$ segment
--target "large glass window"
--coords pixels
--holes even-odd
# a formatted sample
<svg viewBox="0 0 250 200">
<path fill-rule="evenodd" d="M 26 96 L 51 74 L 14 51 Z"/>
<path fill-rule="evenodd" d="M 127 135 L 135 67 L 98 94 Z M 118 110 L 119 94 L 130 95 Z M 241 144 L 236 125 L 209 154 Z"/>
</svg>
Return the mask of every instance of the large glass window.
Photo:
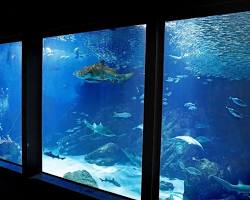
<svg viewBox="0 0 250 200">
<path fill-rule="evenodd" d="M 0 44 L 0 72 L 1 76 L 0 81 L 0 159 L 10 161 L 21 165 L 21 55 L 21 42 L 15 42 L 13 43 L 8 43 Z"/>
<path fill-rule="evenodd" d="M 44 172 L 77 182 L 132 198 L 140 199 L 141 187 L 141 169 L 142 147 L 144 92 L 145 31 L 145 25 L 140 25 L 129 27 L 111 29 L 45 38 L 43 42 L 43 162 L 42 168 Z"/>
<path fill-rule="evenodd" d="M 240 13 L 167 22 L 165 26 L 165 48 L 163 109 L 160 187 L 160 199 L 194 199 L 198 200 L 211 199 L 247 199 L 250 191 L 250 131 L 250 94 L 249 90 L 250 80 L 250 12 Z"/>
</svg>

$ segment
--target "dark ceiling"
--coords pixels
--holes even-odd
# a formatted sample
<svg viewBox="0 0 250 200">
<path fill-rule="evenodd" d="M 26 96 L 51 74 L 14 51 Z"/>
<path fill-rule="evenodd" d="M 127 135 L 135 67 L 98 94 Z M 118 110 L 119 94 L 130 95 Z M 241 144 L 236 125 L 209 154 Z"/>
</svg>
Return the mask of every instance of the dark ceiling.
<svg viewBox="0 0 250 200">
<path fill-rule="evenodd" d="M 156 4 L 144 3 L 148 5 L 146 6 L 142 4 L 138 5 L 130 4 L 128 0 L 126 4 L 121 1 L 117 1 L 116 4 L 110 5 L 108 6 L 104 1 L 100 3 L 99 1 L 89 1 L 86 5 L 84 0 L 78 4 L 72 1 L 63 1 L 55 5 L 45 4 L 45 2 L 41 5 L 35 2 L 35 1 L 27 6 L 14 4 L 16 5 L 2 6 L 0 8 L 0 40 L 9 37 L 15 37 L 18 35 L 23 35 L 29 32 L 36 33 L 47 33 L 62 29 L 70 29 L 76 26 L 100 23 L 104 26 L 113 26 L 120 23 L 125 24 L 133 21 L 136 23 L 145 22 L 145 20 L 150 20 L 157 16 L 164 16 L 169 20 L 174 19 L 217 14 L 221 14 L 229 12 L 233 12 L 250 10 L 250 0 L 196 0 L 198 1 L 186 0 L 184 4 L 179 0 L 174 0 L 172 1 L 164 1 L 165 5 L 161 4 Z"/>
</svg>

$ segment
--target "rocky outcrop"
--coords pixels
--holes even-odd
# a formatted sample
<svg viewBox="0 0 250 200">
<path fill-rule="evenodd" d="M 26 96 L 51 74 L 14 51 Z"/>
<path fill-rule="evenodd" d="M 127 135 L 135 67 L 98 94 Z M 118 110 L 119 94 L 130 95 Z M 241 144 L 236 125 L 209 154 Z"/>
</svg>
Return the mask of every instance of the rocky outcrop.
<svg viewBox="0 0 250 200">
<path fill-rule="evenodd" d="M 16 163 L 21 164 L 21 149 L 20 145 L 15 142 L 7 135 L 6 137 L 0 136 L 0 158 L 6 160 Z"/>
<path fill-rule="evenodd" d="M 73 172 L 69 172 L 65 174 L 64 174 L 63 178 L 77 182 L 83 184 L 98 188 L 98 186 L 96 182 L 90 174 L 90 173 L 85 170 L 78 170 Z"/>
</svg>

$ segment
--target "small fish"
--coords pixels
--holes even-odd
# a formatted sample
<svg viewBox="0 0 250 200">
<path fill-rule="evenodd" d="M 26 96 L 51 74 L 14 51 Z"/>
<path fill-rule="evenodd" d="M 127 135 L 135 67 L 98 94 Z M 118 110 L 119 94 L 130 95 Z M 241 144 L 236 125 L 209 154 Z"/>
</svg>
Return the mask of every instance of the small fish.
<svg viewBox="0 0 250 200">
<path fill-rule="evenodd" d="M 174 59 L 178 60 L 182 59 L 182 56 L 170 55 L 168 56 Z"/>
<path fill-rule="evenodd" d="M 64 132 L 70 133 L 74 132 L 74 129 L 68 129 Z"/>
<path fill-rule="evenodd" d="M 188 173 L 195 176 L 201 176 L 202 174 L 199 170 L 193 167 L 189 167 L 185 168 Z"/>
<path fill-rule="evenodd" d="M 90 116 L 86 113 L 82 112 L 79 114 L 87 117 Z"/>
<path fill-rule="evenodd" d="M 64 55 L 60 56 L 60 59 L 67 59 L 71 56 L 67 56 Z"/>
<path fill-rule="evenodd" d="M 186 171 L 190 174 L 196 176 L 200 176 L 203 174 L 200 172 L 201 171 L 193 167 L 185 167 L 184 163 L 181 161 L 179 161 L 179 166 L 182 170 Z"/>
<path fill-rule="evenodd" d="M 144 94 L 142 94 L 139 98 L 140 100 L 144 99 Z"/>
<path fill-rule="evenodd" d="M 82 128 L 81 127 L 81 126 L 77 126 L 72 129 L 75 130 Z"/>
<path fill-rule="evenodd" d="M 130 99 L 134 100 L 138 99 L 134 96 Z"/>
<path fill-rule="evenodd" d="M 197 108 L 194 103 L 190 102 L 188 102 L 184 104 L 184 107 L 188 108 L 187 109 L 192 111 L 197 110 Z"/>
<path fill-rule="evenodd" d="M 139 125 L 133 128 L 133 130 L 138 129 L 143 130 L 143 124 L 139 124 Z"/>
<path fill-rule="evenodd" d="M 188 102 L 184 104 L 184 108 L 185 107 L 195 106 L 195 104 L 191 102 Z"/>
<path fill-rule="evenodd" d="M 86 55 L 81 53 L 80 50 L 79 46 L 78 48 L 77 46 L 73 51 L 75 55 L 76 60 L 77 59 L 81 57 L 81 58 L 86 57 Z"/>
<path fill-rule="evenodd" d="M 141 92 L 140 91 L 138 87 L 136 87 L 137 93 Z"/>
<path fill-rule="evenodd" d="M 172 92 L 170 90 L 167 94 L 166 92 L 166 96 L 171 96 L 172 94 Z"/>
<path fill-rule="evenodd" d="M 206 129 L 210 127 L 209 124 L 200 123 L 196 123 L 195 126 L 196 129 Z"/>
<path fill-rule="evenodd" d="M 44 152 L 44 154 L 52 158 L 55 158 L 63 160 L 65 159 L 65 157 L 61 157 L 58 155 L 53 154 L 50 150 L 49 152 Z"/>
<path fill-rule="evenodd" d="M 197 110 L 197 107 L 195 106 L 192 106 L 188 107 L 188 110 L 195 111 L 193 110 Z"/>
<path fill-rule="evenodd" d="M 177 75 L 176 78 L 181 78 L 179 79 L 187 78 L 189 76 L 187 75 Z"/>
<path fill-rule="evenodd" d="M 233 97 L 229 96 L 229 99 L 233 101 L 233 103 L 234 103 L 239 106 L 243 107 L 247 107 L 247 104 L 242 100 L 236 97 Z"/>
<path fill-rule="evenodd" d="M 113 117 L 118 118 L 130 118 L 132 115 L 130 113 L 126 112 L 122 112 L 118 113 L 119 112 L 114 112 Z"/>
<path fill-rule="evenodd" d="M 175 79 L 171 77 L 166 77 L 168 78 L 164 81 L 170 82 L 173 82 Z"/>
<path fill-rule="evenodd" d="M 174 82 L 175 83 L 177 83 L 181 80 L 178 78 L 176 78 Z"/>
<path fill-rule="evenodd" d="M 50 56 L 54 55 L 54 53 L 52 49 L 48 47 L 44 48 L 43 47 L 43 52 L 46 56 Z"/>
<path fill-rule="evenodd" d="M 231 115 L 237 118 L 243 119 L 242 118 L 244 117 L 243 114 L 242 114 L 234 109 L 227 106 L 226 107 L 227 109 Z"/>
</svg>

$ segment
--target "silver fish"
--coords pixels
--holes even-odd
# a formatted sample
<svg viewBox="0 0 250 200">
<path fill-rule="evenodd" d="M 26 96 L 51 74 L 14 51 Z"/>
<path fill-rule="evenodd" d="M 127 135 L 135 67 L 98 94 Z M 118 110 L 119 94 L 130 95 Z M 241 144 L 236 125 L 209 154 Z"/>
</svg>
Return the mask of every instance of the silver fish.
<svg viewBox="0 0 250 200">
<path fill-rule="evenodd" d="M 119 112 L 114 112 L 113 115 L 113 117 L 118 118 L 130 118 L 132 115 L 130 113 L 126 112 L 122 112 L 118 113 Z"/>
<path fill-rule="evenodd" d="M 233 103 L 234 103 L 239 106 L 244 107 L 248 106 L 247 105 L 244 101 L 236 97 L 231 97 L 230 95 L 229 99 L 233 101 Z"/>
<path fill-rule="evenodd" d="M 227 106 L 226 107 L 230 114 L 237 118 L 241 118 L 240 119 L 244 117 L 243 114 L 242 114 L 234 109 Z"/>
</svg>

